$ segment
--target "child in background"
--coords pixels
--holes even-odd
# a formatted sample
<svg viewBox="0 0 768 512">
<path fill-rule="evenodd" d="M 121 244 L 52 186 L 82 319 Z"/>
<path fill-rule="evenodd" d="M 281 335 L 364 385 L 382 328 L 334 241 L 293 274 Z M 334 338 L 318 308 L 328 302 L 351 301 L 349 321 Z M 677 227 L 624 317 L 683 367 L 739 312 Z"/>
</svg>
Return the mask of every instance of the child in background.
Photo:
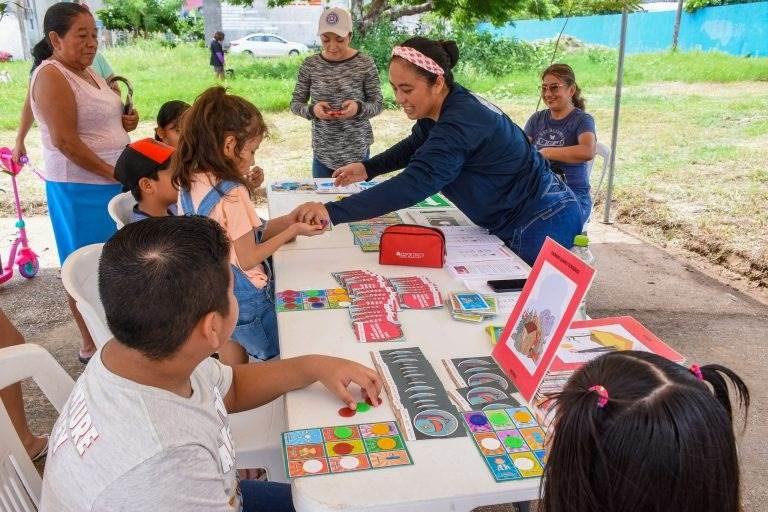
<svg viewBox="0 0 768 512">
<path fill-rule="evenodd" d="M 180 133 L 180 123 L 181 117 L 190 107 L 188 103 L 178 100 L 172 100 L 163 104 L 158 112 L 156 121 L 158 126 L 155 129 L 155 139 L 175 148 L 177 147 Z"/>
<path fill-rule="evenodd" d="M 225 88 L 218 86 L 209 89 L 200 95 L 183 118 L 181 134 L 172 166 L 174 170 L 173 182 L 179 188 L 179 213 L 208 216 L 220 223 L 232 241 L 230 259 L 235 277 L 235 292 L 240 310 L 233 337 L 245 350 L 239 349 L 242 361 L 248 360 L 245 352 L 264 361 L 279 354 L 275 310 L 270 271 L 266 261 L 276 250 L 299 235 L 310 236 L 323 233 L 323 226 L 297 222 L 295 213 L 271 219 L 257 240 L 256 230 L 260 228 L 261 222 L 250 199 L 253 184 L 246 176 L 254 164 L 254 154 L 268 130 L 262 116 L 255 106 L 243 98 L 227 94 Z M 236 351 L 238 347 L 227 347 L 223 357 L 228 361 L 237 360 L 228 350 Z"/>
<path fill-rule="evenodd" d="M 749 392 L 743 381 L 732 371 L 719 365 L 693 366 L 688 369 L 652 353 L 633 351 L 624 351 L 607 354 L 588 363 L 574 374 L 561 392 L 553 396 L 555 412 L 543 485 L 541 512 L 740 512 L 739 468 L 729 387 L 735 391 L 745 419 L 749 405 Z"/>
<path fill-rule="evenodd" d="M 134 222 L 150 217 L 176 215 L 176 203 L 178 199 L 178 193 L 172 182 L 172 172 L 169 167 L 174 148 L 161 142 L 147 138 L 129 144 L 119 157 L 115 165 L 115 177 L 123 186 L 123 192 L 130 191 L 138 203 L 133 207 L 130 222 Z"/>
</svg>

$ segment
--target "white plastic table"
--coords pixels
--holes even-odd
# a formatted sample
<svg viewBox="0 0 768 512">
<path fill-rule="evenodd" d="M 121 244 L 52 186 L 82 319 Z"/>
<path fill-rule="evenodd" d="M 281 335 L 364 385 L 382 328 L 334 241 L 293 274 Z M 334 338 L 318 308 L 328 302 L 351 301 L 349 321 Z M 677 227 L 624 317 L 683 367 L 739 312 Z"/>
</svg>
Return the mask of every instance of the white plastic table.
<svg viewBox="0 0 768 512">
<path fill-rule="evenodd" d="M 424 440 L 406 442 L 415 464 L 409 466 L 300 478 L 292 480 L 294 506 L 298 512 L 314 512 L 343 510 L 366 511 L 462 511 L 488 504 L 534 500 L 538 497 L 539 479 L 496 483 L 471 439 L 465 438 Z M 372 367 L 370 351 L 419 346 L 449 390 L 454 386 L 440 360 L 445 358 L 464 357 L 490 354 L 489 339 L 481 325 L 453 321 L 446 308 L 432 310 L 405 310 L 399 314 L 407 342 L 361 344 L 355 341 L 346 309 L 278 313 L 281 357 L 291 357 L 314 353 L 344 357 Z M 284 246 L 274 256 L 276 290 L 333 288 L 338 286 L 329 273 L 342 270 L 367 269 L 385 276 L 423 275 L 433 281 L 443 293 L 465 289 L 447 270 L 378 265 L 378 253 L 365 253 L 351 244 L 339 248 L 341 237 L 326 238 L 327 234 L 313 238 L 319 246 L 313 250 L 298 250 L 294 247 Z M 344 406 L 320 384 L 315 384 L 285 396 L 288 430 L 391 420 L 395 418 L 386 393 L 382 393 L 383 403 L 378 407 L 350 418 L 339 417 L 338 409 Z M 288 199 L 270 197 L 270 207 L 287 208 Z M 323 195 L 295 193 L 300 203 Z M 329 247 L 322 248 L 322 241 L 328 241 Z M 330 233 L 341 232 L 340 226 Z"/>
</svg>

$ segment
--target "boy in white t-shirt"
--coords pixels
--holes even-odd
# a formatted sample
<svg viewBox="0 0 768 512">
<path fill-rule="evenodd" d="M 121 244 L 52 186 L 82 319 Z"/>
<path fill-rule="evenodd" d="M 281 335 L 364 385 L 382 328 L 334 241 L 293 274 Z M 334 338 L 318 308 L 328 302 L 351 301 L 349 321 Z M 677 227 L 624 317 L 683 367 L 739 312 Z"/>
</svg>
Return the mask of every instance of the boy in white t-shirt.
<svg viewBox="0 0 768 512">
<path fill-rule="evenodd" d="M 376 372 L 355 362 L 328 356 L 312 355 L 249 365 L 224 366 L 209 356 L 231 337 L 238 315 L 229 260 L 230 242 L 217 223 L 205 217 L 158 217 L 127 225 L 105 244 L 99 267 L 99 290 L 109 326 L 115 337 L 97 352 L 78 381 L 53 430 L 44 478 L 41 511 L 236 511 L 293 511 L 288 484 L 236 480 L 235 451 L 226 413 L 256 408 L 287 392 L 319 381 L 351 407 L 357 402 L 346 386 L 353 381 L 378 405 L 382 382 Z"/>
</svg>

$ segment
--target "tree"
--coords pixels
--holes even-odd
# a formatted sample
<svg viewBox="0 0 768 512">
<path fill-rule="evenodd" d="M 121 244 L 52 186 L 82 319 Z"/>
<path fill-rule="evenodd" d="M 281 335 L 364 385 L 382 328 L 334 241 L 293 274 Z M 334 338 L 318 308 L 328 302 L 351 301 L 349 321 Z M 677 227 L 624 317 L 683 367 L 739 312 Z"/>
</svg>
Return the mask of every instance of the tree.
<svg viewBox="0 0 768 512">
<path fill-rule="evenodd" d="M 381 22 L 392 22 L 409 15 L 432 13 L 463 26 L 469 26 L 479 22 L 490 22 L 496 25 L 501 25 L 515 19 L 534 18 L 545 19 L 558 16 L 614 13 L 621 12 L 625 6 L 631 11 L 638 8 L 640 0 L 453 0 L 350 0 L 351 12 L 356 22 L 356 29 L 360 35 L 364 35 L 372 27 Z M 268 0 L 266 4 L 270 7 L 277 7 L 291 4 L 294 0 Z M 227 0 L 231 5 L 252 6 L 252 0 Z"/>
<path fill-rule="evenodd" d="M 170 32 L 178 34 L 179 30 L 178 21 L 183 0 L 105 0 L 103 9 L 98 9 L 97 14 L 107 29 L 131 31 L 135 37 L 140 35 L 147 38 L 151 32 Z"/>
<path fill-rule="evenodd" d="M 202 9 L 203 13 L 205 30 L 205 36 L 206 40 L 210 40 L 215 32 L 222 30 L 222 25 L 221 0 L 204 0 Z M 243 0 L 240 5 L 246 5 L 250 6 L 252 2 L 245 3 Z M 236 5 L 233 1 L 232 5 Z"/>
</svg>

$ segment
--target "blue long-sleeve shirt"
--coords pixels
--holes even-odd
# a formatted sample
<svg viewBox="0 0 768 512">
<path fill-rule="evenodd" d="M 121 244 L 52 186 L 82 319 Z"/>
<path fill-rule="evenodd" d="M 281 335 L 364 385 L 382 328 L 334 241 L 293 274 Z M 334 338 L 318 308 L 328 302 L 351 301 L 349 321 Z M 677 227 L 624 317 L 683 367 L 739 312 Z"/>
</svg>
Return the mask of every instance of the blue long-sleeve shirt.
<svg viewBox="0 0 768 512">
<path fill-rule="evenodd" d="M 476 224 L 505 240 L 511 238 L 511 232 L 548 206 L 544 194 L 554 178 L 546 162 L 530 143 L 523 131 L 498 108 L 458 85 L 454 85 L 444 102 L 438 120 L 422 119 L 417 121 L 410 136 L 364 163 L 369 178 L 405 167 L 402 173 L 370 189 L 326 205 L 331 221 L 335 224 L 367 219 L 410 206 L 440 191 Z"/>
</svg>

